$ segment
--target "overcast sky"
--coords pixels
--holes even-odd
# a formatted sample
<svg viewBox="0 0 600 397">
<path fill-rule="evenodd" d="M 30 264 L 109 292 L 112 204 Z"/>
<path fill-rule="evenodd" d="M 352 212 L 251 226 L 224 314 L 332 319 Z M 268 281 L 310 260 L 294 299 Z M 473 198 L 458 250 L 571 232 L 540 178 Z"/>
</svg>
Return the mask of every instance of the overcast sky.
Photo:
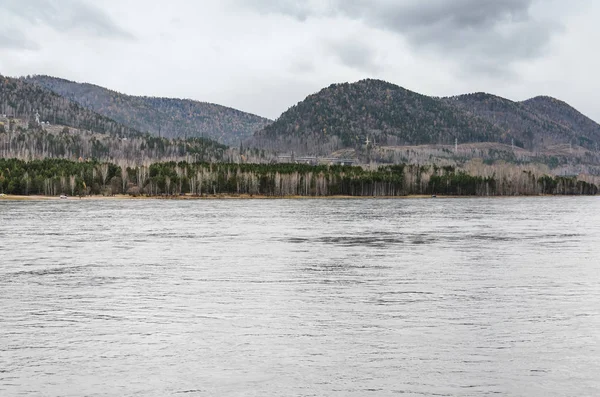
<svg viewBox="0 0 600 397">
<path fill-rule="evenodd" d="M 160 2 L 151 0 L 0 0 L 0 74 L 12 76 L 43 74 L 96 84 L 129 94 L 191 98 L 226 105 L 274 119 L 304 97 L 332 83 L 380 78 L 427 95 L 445 96 L 485 90 L 514 100 L 523 100 L 536 95 L 550 95 L 566 101 L 599 122 L 600 63 L 599 38 L 600 0 L 229 0 L 209 1 L 173 0 Z"/>
</svg>

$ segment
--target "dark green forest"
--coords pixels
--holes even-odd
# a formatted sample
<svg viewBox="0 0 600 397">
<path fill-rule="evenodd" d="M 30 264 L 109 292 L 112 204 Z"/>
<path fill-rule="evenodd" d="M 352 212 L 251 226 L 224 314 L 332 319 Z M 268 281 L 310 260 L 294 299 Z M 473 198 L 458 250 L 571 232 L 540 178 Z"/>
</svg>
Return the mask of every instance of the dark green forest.
<svg viewBox="0 0 600 397">
<path fill-rule="evenodd" d="M 308 97 L 282 114 L 276 121 L 255 134 L 253 144 L 270 149 L 293 151 L 297 153 L 313 153 L 322 154 L 349 147 L 359 148 L 368 138 L 382 145 L 454 144 L 456 138 L 460 142 L 496 142 L 511 143 L 511 136 L 491 123 L 461 110 L 446 101 L 412 92 L 393 84 L 378 80 L 364 80 L 356 83 L 334 84 Z"/>
<path fill-rule="evenodd" d="M 177 196 L 186 194 L 199 196 L 216 195 L 260 195 L 272 197 L 291 196 L 372 196 L 376 197 L 416 195 L 447 195 L 480 196 L 536 194 L 593 195 L 598 193 L 598 186 L 574 178 L 527 174 L 522 178 L 504 178 L 473 176 L 449 166 L 445 167 L 410 165 L 383 166 L 373 170 L 349 166 L 315 166 L 295 164 L 246 164 L 167 162 L 137 167 L 122 167 L 112 163 L 89 161 L 76 162 L 63 159 L 47 159 L 27 162 L 15 159 L 0 159 L 0 193 L 19 195 L 109 195 L 122 194 L 154 196 Z"/>
</svg>

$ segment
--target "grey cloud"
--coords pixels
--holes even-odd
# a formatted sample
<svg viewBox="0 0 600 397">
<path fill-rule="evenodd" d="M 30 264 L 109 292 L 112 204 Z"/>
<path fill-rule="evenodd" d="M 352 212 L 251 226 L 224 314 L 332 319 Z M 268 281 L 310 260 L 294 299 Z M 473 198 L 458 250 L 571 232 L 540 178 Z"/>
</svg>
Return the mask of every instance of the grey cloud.
<svg viewBox="0 0 600 397">
<path fill-rule="evenodd" d="M 349 6 L 346 10 L 340 9 L 350 15 L 361 17 L 366 16 L 371 20 L 393 30 L 404 31 L 411 27 L 420 27 L 433 26 L 441 24 L 451 31 L 469 29 L 488 28 L 500 21 L 507 21 L 528 19 L 528 12 L 533 0 L 428 0 L 427 2 L 410 0 L 400 1 L 379 0 L 374 8 L 372 2 L 364 0 L 350 0 Z M 339 2 L 340 7 L 343 2 Z"/>
<path fill-rule="evenodd" d="M 262 14 L 280 14 L 290 16 L 299 20 L 304 21 L 307 17 L 312 15 L 317 11 L 310 1 L 302 0 L 297 1 L 293 0 L 240 0 L 243 6 L 253 9 Z M 239 0 L 233 0 L 234 4 Z"/>
<path fill-rule="evenodd" d="M 533 0 L 455 0 L 451 1 L 433 0 L 426 3 L 413 1 L 398 4 L 390 1 L 381 1 L 381 7 L 369 7 L 370 3 L 364 0 L 352 0 L 353 6 L 347 10 L 350 16 L 364 19 L 374 26 L 382 27 L 403 34 L 413 46 L 419 48 L 428 47 L 461 57 L 481 58 L 485 64 L 492 60 L 508 62 L 537 57 L 542 53 L 543 49 L 559 26 L 555 24 L 536 20 L 529 13 Z"/>
<path fill-rule="evenodd" d="M 30 40 L 20 31 L 16 29 L 9 28 L 5 28 L 0 31 L 0 49 L 10 49 L 33 50 L 38 50 L 40 45 Z"/>
<path fill-rule="evenodd" d="M 418 50 L 431 50 L 461 61 L 476 72 L 489 70 L 490 65 L 500 68 L 516 61 L 535 58 L 542 55 L 553 34 L 561 30 L 560 25 L 535 19 L 530 10 L 535 0 L 335 0 L 330 0 L 325 7 L 308 0 L 254 0 L 249 3 L 259 12 L 273 12 L 289 15 L 300 20 L 311 17 L 343 17 L 361 21 L 372 28 L 394 32 L 404 37 L 411 46 Z"/>
<path fill-rule="evenodd" d="M 117 38 L 134 38 L 131 34 L 116 24 L 106 13 L 95 6 L 88 3 L 83 0 L 29 0 L 25 2 L 21 0 L 4 0 L 0 8 L 17 17 L 36 25 L 46 25 L 60 32 L 64 32 L 78 30 L 100 37 Z"/>
<path fill-rule="evenodd" d="M 344 65 L 358 70 L 370 72 L 376 72 L 381 68 L 375 63 L 376 51 L 371 46 L 357 38 L 349 38 L 346 40 L 334 41 L 327 43 L 327 50 L 337 58 Z"/>
<path fill-rule="evenodd" d="M 311 60 L 302 58 L 295 58 L 290 64 L 288 69 L 295 74 L 306 74 L 311 73 L 315 71 L 315 64 Z"/>
</svg>

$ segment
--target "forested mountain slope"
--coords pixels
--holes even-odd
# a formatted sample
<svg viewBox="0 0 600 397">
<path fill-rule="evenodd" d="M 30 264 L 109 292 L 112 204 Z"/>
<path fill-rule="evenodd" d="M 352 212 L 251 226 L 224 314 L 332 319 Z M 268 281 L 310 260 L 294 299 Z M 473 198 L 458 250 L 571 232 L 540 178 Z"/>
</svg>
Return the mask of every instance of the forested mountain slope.
<svg viewBox="0 0 600 397">
<path fill-rule="evenodd" d="M 165 137 L 204 137 L 213 139 L 225 144 L 234 145 L 239 145 L 240 141 L 250 137 L 256 131 L 269 124 L 270 120 L 234 109 L 214 104 L 184 99 L 179 99 L 135 96 L 127 95 L 95 85 L 84 83 L 79 83 L 48 76 L 31 76 L 23 80 L 37 84 L 74 101 L 85 107 L 138 130 Z"/>
<path fill-rule="evenodd" d="M 117 136 L 136 136 L 141 135 L 139 131 L 121 124 L 113 120 L 89 110 L 62 96 L 20 79 L 0 76 L 0 114 L 34 123 L 36 112 L 40 114 L 40 121 L 46 121 L 52 124 L 58 124 L 99 133 Z"/>
<path fill-rule="evenodd" d="M 347 148 L 361 149 L 366 147 L 367 138 L 381 146 L 432 145 L 453 145 L 456 139 L 460 144 L 483 142 L 511 144 L 532 151 L 543 151 L 561 146 L 578 145 L 590 150 L 597 150 L 600 140 L 600 126 L 562 101 L 547 97 L 538 97 L 522 102 L 516 102 L 487 93 L 476 93 L 444 98 L 431 97 L 412 92 L 396 85 L 379 80 L 368 79 L 354 83 L 334 84 L 308 97 L 282 114 L 276 121 L 257 132 L 248 144 L 281 151 L 321 155 Z"/>
<path fill-rule="evenodd" d="M 147 134 L 126 138 L 113 135 L 93 133 L 87 130 L 83 130 L 57 125 L 26 125 L 22 120 L 11 119 L 12 128 L 0 118 L 0 158 L 14 158 L 26 160 L 54 158 L 59 158 L 75 160 L 86 160 L 93 159 L 107 161 L 127 162 L 129 164 L 142 164 L 151 161 L 225 161 L 231 152 L 227 147 L 211 140 L 200 138 L 176 139 L 158 138 Z"/>
<path fill-rule="evenodd" d="M 17 158 L 26 160 L 50 158 L 85 159 L 97 159 L 141 163 L 150 161 L 187 159 L 197 161 L 224 161 L 230 153 L 227 147 L 212 140 L 200 138 L 176 139 L 161 138 L 142 133 L 96 113 L 50 91 L 22 80 L 0 76 L 0 158 Z"/>
<path fill-rule="evenodd" d="M 367 139 L 385 145 L 454 144 L 456 138 L 460 142 L 510 142 L 512 138 L 506 131 L 493 125 L 488 121 L 469 114 L 446 101 L 412 92 L 393 84 L 378 80 L 363 80 L 355 83 L 334 84 L 308 97 L 282 114 L 276 121 L 255 134 L 249 143 L 271 149 L 301 153 L 325 154 L 346 147 L 360 147 Z"/>
<path fill-rule="evenodd" d="M 521 102 L 526 108 L 544 117 L 561 126 L 570 130 L 575 138 L 577 144 L 585 147 L 596 148 L 600 141 L 600 125 L 564 102 L 554 98 L 546 96 L 539 96 L 534 98 Z"/>
<path fill-rule="evenodd" d="M 516 102 L 486 93 L 473 93 L 445 99 L 447 102 L 476 116 L 486 120 L 507 133 L 516 137 L 518 145 L 531 150 L 541 150 L 552 145 L 567 144 L 579 145 L 592 150 L 600 139 L 600 126 L 584 116 L 563 102 L 547 97 L 543 98 L 539 97 L 523 102 Z"/>
</svg>

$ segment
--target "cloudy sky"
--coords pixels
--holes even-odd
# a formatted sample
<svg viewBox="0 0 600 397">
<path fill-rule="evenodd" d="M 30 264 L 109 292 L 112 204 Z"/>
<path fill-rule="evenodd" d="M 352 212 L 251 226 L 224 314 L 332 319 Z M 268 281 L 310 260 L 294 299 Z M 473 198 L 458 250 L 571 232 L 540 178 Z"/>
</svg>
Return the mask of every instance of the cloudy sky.
<svg viewBox="0 0 600 397">
<path fill-rule="evenodd" d="M 566 101 L 599 122 L 600 63 L 599 38 L 600 2 L 595 0 L 199 0 L 102 0 L 0 0 L 0 74 L 12 76 L 44 74 L 93 83 L 130 94 L 182 97 L 218 103 L 273 118 L 308 95 L 332 83 L 372 78 L 379 78 L 425 94 L 443 96 L 479 91 L 491 92 L 515 100 L 521 100 L 541 94 L 554 96 Z"/>
</svg>

